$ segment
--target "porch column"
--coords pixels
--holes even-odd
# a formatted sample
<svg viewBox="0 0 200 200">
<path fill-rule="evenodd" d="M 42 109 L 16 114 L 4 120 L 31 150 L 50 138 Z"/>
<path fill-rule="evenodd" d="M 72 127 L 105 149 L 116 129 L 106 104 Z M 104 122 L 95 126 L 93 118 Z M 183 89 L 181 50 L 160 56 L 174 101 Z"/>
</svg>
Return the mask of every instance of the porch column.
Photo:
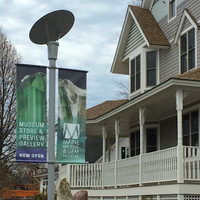
<svg viewBox="0 0 200 200">
<path fill-rule="evenodd" d="M 143 154 L 144 152 L 144 132 L 145 118 L 145 107 L 141 107 L 139 110 L 139 118 L 140 132 L 140 154 Z"/>
<path fill-rule="evenodd" d="M 142 155 L 144 151 L 144 133 L 145 117 L 145 107 L 141 107 L 139 110 L 139 117 L 140 133 L 140 149 L 139 164 L 140 168 L 138 169 L 140 169 L 139 174 L 139 185 L 142 186 Z"/>
<path fill-rule="evenodd" d="M 183 163 L 183 142 L 182 123 L 182 119 L 183 101 L 183 91 L 181 90 L 177 90 L 176 93 L 176 101 L 177 119 L 177 136 L 178 134 L 177 143 L 178 143 L 177 148 L 177 182 L 180 183 L 184 183 L 184 179 L 183 172 L 184 174 Z"/>
<path fill-rule="evenodd" d="M 106 125 L 103 125 L 102 128 L 102 132 L 103 146 L 103 163 L 107 162 L 106 161 L 106 144 L 107 134 Z"/>
<path fill-rule="evenodd" d="M 120 127 L 120 123 L 119 119 L 116 119 L 115 122 L 115 151 L 116 155 L 115 153 L 115 159 L 116 161 L 119 160 L 119 139 Z"/>
<path fill-rule="evenodd" d="M 183 91 L 181 90 L 177 90 L 176 93 L 176 102 L 177 118 L 177 127 L 178 139 L 177 137 L 178 141 L 178 145 L 182 145 L 183 144 L 182 140 L 183 136 L 182 131 L 182 118 L 183 102 Z"/>
</svg>

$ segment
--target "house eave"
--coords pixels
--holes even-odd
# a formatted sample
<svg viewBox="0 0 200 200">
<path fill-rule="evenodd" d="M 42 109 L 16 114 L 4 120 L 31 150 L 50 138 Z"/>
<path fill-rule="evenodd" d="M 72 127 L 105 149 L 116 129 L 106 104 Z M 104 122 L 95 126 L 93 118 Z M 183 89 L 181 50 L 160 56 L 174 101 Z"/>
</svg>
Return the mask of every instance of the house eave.
<svg viewBox="0 0 200 200">
<path fill-rule="evenodd" d="M 124 110 L 129 109 L 130 109 L 131 106 L 135 105 L 142 105 L 142 102 L 155 95 L 157 95 L 164 90 L 168 89 L 171 87 L 196 87 L 200 88 L 200 84 L 196 84 L 199 83 L 200 83 L 200 80 L 178 79 L 180 78 L 171 78 L 164 82 L 145 92 L 134 98 L 130 100 L 126 103 L 112 110 L 105 114 L 94 119 L 86 120 L 86 123 L 89 124 L 93 124 L 100 123 L 103 121 L 108 119 L 109 118 L 115 116 L 113 115 L 117 115 Z"/>
<path fill-rule="evenodd" d="M 161 45 L 153 44 L 149 44 L 149 48 L 156 49 L 169 49 L 170 47 L 170 45 Z"/>
</svg>

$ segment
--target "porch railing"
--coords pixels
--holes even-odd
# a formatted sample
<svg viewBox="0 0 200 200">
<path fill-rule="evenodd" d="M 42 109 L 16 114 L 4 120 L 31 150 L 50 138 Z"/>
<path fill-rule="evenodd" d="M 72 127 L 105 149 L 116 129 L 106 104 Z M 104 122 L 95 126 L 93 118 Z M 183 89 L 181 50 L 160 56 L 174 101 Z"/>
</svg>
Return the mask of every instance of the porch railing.
<svg viewBox="0 0 200 200">
<path fill-rule="evenodd" d="M 178 160 L 182 160 L 183 172 L 183 180 L 200 180 L 200 147 L 183 147 L 183 152 L 182 159 L 177 159 L 177 155 L 179 155 L 178 149 L 179 148 L 175 147 L 167 149 L 163 150 L 144 154 L 126 159 L 105 163 L 86 164 L 78 165 L 67 165 L 60 168 L 59 174 L 59 178 L 67 177 L 71 187 L 94 187 L 98 188 L 105 187 L 113 187 L 129 185 L 141 185 L 147 183 L 174 181 L 178 179 Z"/>
<path fill-rule="evenodd" d="M 198 147 L 183 147 L 183 151 L 184 167 L 184 176 L 185 180 L 200 180 L 200 148 Z"/>
</svg>

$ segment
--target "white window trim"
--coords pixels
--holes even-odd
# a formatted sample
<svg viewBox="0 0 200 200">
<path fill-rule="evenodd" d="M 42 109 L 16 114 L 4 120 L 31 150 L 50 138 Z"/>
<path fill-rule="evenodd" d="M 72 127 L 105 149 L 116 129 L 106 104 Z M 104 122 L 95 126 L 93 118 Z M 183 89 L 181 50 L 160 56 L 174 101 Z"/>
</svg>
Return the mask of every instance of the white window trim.
<svg viewBox="0 0 200 200">
<path fill-rule="evenodd" d="M 160 84 L 160 69 L 159 64 L 160 50 L 158 49 L 159 50 L 155 49 L 145 49 L 144 54 L 144 65 L 145 67 L 143 75 L 145 76 L 142 77 L 144 81 L 144 90 L 148 90 L 157 85 Z M 151 52 L 152 51 L 156 51 L 156 85 L 154 86 L 147 86 L 147 52 Z"/>
<path fill-rule="evenodd" d="M 189 146 L 193 146 L 191 145 L 192 137 L 191 139 L 192 134 L 191 129 L 191 113 L 197 111 L 198 111 L 198 121 L 200 122 L 199 116 L 200 118 L 200 112 L 199 114 L 200 109 L 199 108 L 197 109 L 193 109 L 187 112 L 181 114 L 183 115 L 187 115 L 188 113 L 189 117 L 189 125 L 190 129 L 189 132 L 189 136 L 190 140 L 189 138 L 190 143 Z M 200 132 L 199 128 L 200 130 L 199 124 L 198 126 L 198 139 L 200 139 L 199 132 Z M 200 147 L 200 140 L 198 142 Z"/>
<path fill-rule="evenodd" d="M 147 151 L 147 132 L 146 130 L 150 128 L 157 128 L 157 151 L 161 150 L 160 149 L 160 122 L 159 124 L 157 123 L 151 123 L 153 124 L 148 124 L 144 125 L 144 133 L 143 137 L 144 141 L 143 145 L 144 149 L 144 153 L 148 152 Z M 130 129 L 129 140 L 129 149 L 132 149 L 130 148 L 131 146 L 131 134 L 132 132 L 136 132 L 140 130 L 140 127 L 138 126 L 135 127 Z M 129 155 L 131 155 L 130 153 L 132 152 L 129 152 Z"/>
<path fill-rule="evenodd" d="M 143 45 L 141 45 L 141 46 L 136 49 L 136 50 L 129 54 L 129 97 L 131 98 L 141 93 L 143 85 L 142 87 L 142 79 L 141 79 L 142 77 L 141 76 L 142 72 L 143 68 L 142 70 L 143 66 L 142 68 L 143 64 L 142 53 Z M 141 59 L 140 57 L 140 63 L 141 67 L 140 72 L 140 89 L 137 90 L 133 92 L 131 92 L 131 61 L 137 57 L 138 56 L 140 55 Z"/>
<path fill-rule="evenodd" d="M 148 124 L 146 125 L 145 125 L 144 140 L 144 144 L 142 145 L 146 148 L 144 148 L 144 153 L 148 152 L 147 151 L 147 129 L 153 128 L 157 128 L 157 151 L 161 150 L 160 149 L 160 124 Z"/>
<path fill-rule="evenodd" d="M 197 27 L 191 26 L 189 27 L 182 32 L 181 32 L 178 43 L 179 47 L 179 74 L 181 74 L 181 36 L 188 32 L 193 28 L 194 28 L 195 36 L 195 67 L 192 69 L 197 69 Z"/>
<path fill-rule="evenodd" d="M 177 0 L 175 0 L 175 16 L 171 17 L 170 16 L 170 2 L 174 0 L 168 0 L 168 23 L 172 21 L 176 18 L 177 14 Z"/>
<path fill-rule="evenodd" d="M 157 77 L 156 84 L 157 86 L 160 82 L 160 65 L 159 67 L 160 59 L 159 61 L 160 54 L 160 50 L 158 49 L 148 48 L 144 48 L 144 46 L 142 45 L 139 47 L 133 52 L 129 55 L 129 95 L 130 99 L 136 96 L 141 93 L 145 92 L 145 91 L 150 89 L 155 86 L 148 86 L 147 88 L 147 81 L 146 76 L 147 78 L 146 65 L 147 65 L 146 60 L 146 53 L 149 51 L 155 51 L 157 52 L 156 57 L 157 55 L 157 59 L 156 64 L 157 64 L 156 69 L 156 75 Z M 133 92 L 131 92 L 131 61 L 137 57 L 139 54 L 141 58 L 140 63 L 141 67 L 140 72 L 140 89 L 137 90 Z"/>
<path fill-rule="evenodd" d="M 198 105 L 195 105 L 191 107 L 184 109 L 182 113 L 183 115 L 189 113 L 194 112 L 192 111 L 198 110 L 199 118 L 199 133 L 198 131 L 199 137 L 199 148 L 200 146 L 200 104 L 196 104 Z"/>
</svg>

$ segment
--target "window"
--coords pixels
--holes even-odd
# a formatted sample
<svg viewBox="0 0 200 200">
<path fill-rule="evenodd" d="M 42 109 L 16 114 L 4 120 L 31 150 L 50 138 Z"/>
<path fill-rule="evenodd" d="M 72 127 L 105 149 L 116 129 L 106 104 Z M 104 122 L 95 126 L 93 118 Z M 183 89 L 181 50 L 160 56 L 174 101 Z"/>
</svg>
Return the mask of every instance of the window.
<svg viewBox="0 0 200 200">
<path fill-rule="evenodd" d="M 138 56 L 134 59 L 131 62 L 131 92 L 133 92 L 139 89 L 140 89 L 140 67 L 141 69 L 140 64 L 140 55 Z"/>
<path fill-rule="evenodd" d="M 147 86 L 155 86 L 156 84 L 156 51 L 151 51 L 153 52 L 147 52 Z"/>
<path fill-rule="evenodd" d="M 131 134 L 130 143 L 131 141 L 130 147 L 131 145 L 131 150 L 130 154 L 131 152 L 131 157 L 135 156 L 140 154 L 140 131 L 135 131 L 137 132 L 132 132 Z"/>
<path fill-rule="evenodd" d="M 147 136 L 147 153 L 152 152 L 157 150 L 157 128 L 149 128 L 146 130 Z"/>
<path fill-rule="evenodd" d="M 181 73 L 183 73 L 195 67 L 195 29 L 193 28 L 188 32 L 181 36 Z"/>
<path fill-rule="evenodd" d="M 198 123 L 199 119 L 198 115 L 198 111 L 195 111 L 188 114 L 183 115 L 183 145 L 188 146 L 199 146 L 199 138 L 198 132 L 199 128 Z"/>
<path fill-rule="evenodd" d="M 176 12 L 175 0 L 169 0 L 169 20 L 173 18 L 174 16 L 175 18 Z"/>
</svg>

